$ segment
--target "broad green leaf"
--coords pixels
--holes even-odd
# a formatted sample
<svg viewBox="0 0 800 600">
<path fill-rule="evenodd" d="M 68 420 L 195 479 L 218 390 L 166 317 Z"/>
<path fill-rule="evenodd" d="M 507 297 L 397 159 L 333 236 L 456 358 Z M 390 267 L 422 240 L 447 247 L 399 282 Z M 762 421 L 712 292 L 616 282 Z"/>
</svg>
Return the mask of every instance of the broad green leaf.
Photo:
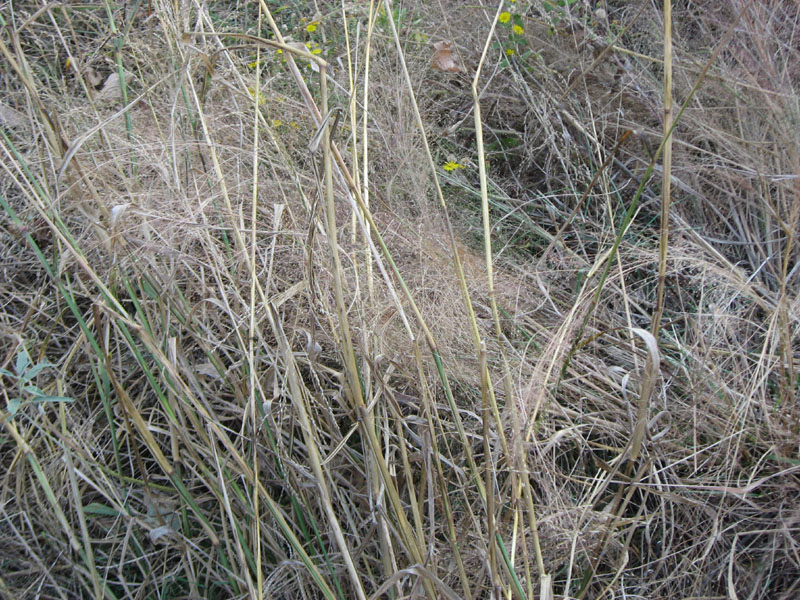
<svg viewBox="0 0 800 600">
<path fill-rule="evenodd" d="M 30 363 L 30 359 L 26 350 L 23 348 L 17 355 L 15 367 L 18 375 L 22 375 L 27 369 Z"/>
<path fill-rule="evenodd" d="M 61 396 L 55 396 L 41 395 L 31 399 L 32 402 L 40 403 L 43 402 L 74 402 L 74 398 Z"/>
<path fill-rule="evenodd" d="M 27 385 L 22 387 L 22 391 L 30 394 L 37 397 L 46 396 L 45 392 L 37 386 L 33 385 Z"/>
<path fill-rule="evenodd" d="M 94 502 L 84 506 L 84 511 L 88 514 L 93 514 L 116 517 L 120 512 L 108 506 L 98 503 Z"/>
<path fill-rule="evenodd" d="M 54 366 L 50 363 L 46 361 L 35 365 L 26 370 L 25 372 L 20 375 L 20 380 L 23 384 L 28 381 L 37 376 L 40 372 L 46 368 Z"/>
</svg>

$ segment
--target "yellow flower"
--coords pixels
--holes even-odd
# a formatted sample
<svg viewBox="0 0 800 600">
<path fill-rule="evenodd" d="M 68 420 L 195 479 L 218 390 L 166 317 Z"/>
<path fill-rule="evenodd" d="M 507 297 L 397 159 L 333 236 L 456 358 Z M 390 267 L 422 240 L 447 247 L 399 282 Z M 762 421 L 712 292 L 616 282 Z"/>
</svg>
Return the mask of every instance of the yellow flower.
<svg viewBox="0 0 800 600">
<path fill-rule="evenodd" d="M 443 169 L 449 172 L 458 169 L 462 169 L 466 168 L 462 165 L 456 162 L 452 161 L 449 161 L 443 165 Z"/>
<path fill-rule="evenodd" d="M 524 33 L 524 29 L 522 26 L 515 24 L 512 28 L 513 33 L 518 34 L 516 35 L 521 35 Z"/>
<path fill-rule="evenodd" d="M 310 23 L 305 27 L 305 28 L 307 32 L 312 33 L 316 30 L 319 24 L 319 23 L 315 21 Z"/>
<path fill-rule="evenodd" d="M 499 14 L 498 18 L 499 22 L 504 24 L 509 22 L 511 18 L 511 14 L 506 11 Z"/>
<path fill-rule="evenodd" d="M 254 100 L 258 95 L 258 101 L 260 105 L 266 104 L 266 97 L 262 94 L 256 88 L 251 86 L 247 88 L 247 91 Z"/>
<path fill-rule="evenodd" d="M 310 50 L 311 54 L 316 55 L 320 54 L 322 52 L 321 48 L 317 47 Z"/>
<path fill-rule="evenodd" d="M 506 55 L 511 56 L 515 54 L 515 50 L 511 48 L 509 48 L 505 50 Z"/>
<path fill-rule="evenodd" d="M 279 119 L 273 119 L 272 122 L 273 127 L 277 128 L 283 125 L 282 121 Z"/>
<path fill-rule="evenodd" d="M 255 69 L 259 64 L 259 62 L 258 61 L 254 61 L 250 63 L 249 62 L 248 67 L 251 69 Z"/>
</svg>

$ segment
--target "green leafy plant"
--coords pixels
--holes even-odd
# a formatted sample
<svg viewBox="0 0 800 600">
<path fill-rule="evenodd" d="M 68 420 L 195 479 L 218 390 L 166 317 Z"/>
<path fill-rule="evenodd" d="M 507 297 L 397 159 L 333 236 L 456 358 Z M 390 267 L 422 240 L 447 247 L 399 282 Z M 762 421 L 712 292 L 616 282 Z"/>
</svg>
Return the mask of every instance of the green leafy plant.
<svg viewBox="0 0 800 600">
<path fill-rule="evenodd" d="M 513 56 L 517 58 L 523 65 L 527 65 L 527 61 L 533 53 L 528 46 L 528 42 L 525 36 L 525 25 L 522 16 L 509 11 L 503 11 L 498 16 L 498 23 L 508 31 L 506 41 L 501 44 L 495 44 L 503 53 L 504 57 L 500 64 L 501 69 L 509 66 L 509 59 Z"/>
<path fill-rule="evenodd" d="M 567 13 L 567 9 L 573 5 L 578 0 L 559 0 L 552 2 L 545 0 L 543 3 L 544 10 L 549 13 L 554 13 L 554 24 L 557 24 Z"/>
<path fill-rule="evenodd" d="M 17 355 L 15 363 L 15 373 L 5 369 L 0 369 L 0 374 L 15 381 L 16 395 L 9 397 L 8 391 L 14 387 L 9 387 L 4 390 L 8 413 L 13 418 L 24 403 L 61 402 L 73 402 L 72 398 L 48 394 L 32 382 L 44 369 L 55 366 L 46 360 L 37 364 L 33 363 L 26 349 L 23 346 Z"/>
</svg>

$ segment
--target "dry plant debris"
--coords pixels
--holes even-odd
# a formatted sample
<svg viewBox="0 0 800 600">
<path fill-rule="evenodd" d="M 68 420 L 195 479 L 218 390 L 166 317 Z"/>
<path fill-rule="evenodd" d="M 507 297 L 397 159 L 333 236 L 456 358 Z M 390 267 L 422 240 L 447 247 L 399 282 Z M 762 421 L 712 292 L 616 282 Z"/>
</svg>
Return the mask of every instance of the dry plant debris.
<svg viewBox="0 0 800 600">
<path fill-rule="evenodd" d="M 797 3 L 786 0 L 718 3 L 572 0 L 475 2 L 209 2 L 151 0 L 137 3 L 0 2 L 0 388 L 0 596 L 7 598 L 468 598 L 734 598 L 791 600 L 800 596 L 800 250 L 800 59 Z"/>
</svg>

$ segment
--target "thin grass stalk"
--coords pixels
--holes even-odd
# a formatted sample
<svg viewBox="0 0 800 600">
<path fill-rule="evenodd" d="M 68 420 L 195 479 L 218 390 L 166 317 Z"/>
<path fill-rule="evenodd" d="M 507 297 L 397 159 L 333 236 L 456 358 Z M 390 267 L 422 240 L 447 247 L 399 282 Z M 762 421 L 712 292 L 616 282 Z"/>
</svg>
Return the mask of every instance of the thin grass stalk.
<svg viewBox="0 0 800 600">
<path fill-rule="evenodd" d="M 345 4 L 342 0 L 341 5 L 341 17 L 345 43 L 346 66 L 348 81 L 348 92 L 349 100 L 346 113 L 349 124 L 349 145 L 353 164 L 357 166 L 360 160 L 358 141 L 357 107 L 356 76 L 358 69 L 358 50 L 360 27 L 360 21 L 356 21 L 357 27 L 356 38 L 354 42 L 351 41 Z M 355 246 L 358 236 L 357 218 L 355 212 L 351 216 L 351 243 Z M 356 283 L 359 281 L 359 266 L 358 257 L 354 255 L 353 259 Z M 367 270 L 371 265 L 368 246 L 365 250 Z M 360 185 L 358 167 L 353 171 L 356 184 Z M 364 386 L 369 390 L 369 385 Z M 352 59 L 355 54 L 355 61 Z"/>
<path fill-rule="evenodd" d="M 257 387 L 255 349 L 256 313 L 256 277 L 252 275 L 257 272 L 256 253 L 257 211 L 258 207 L 259 141 L 260 137 L 258 116 L 261 97 L 260 75 L 261 71 L 261 46 L 256 46 L 256 74 L 253 110 L 253 179 L 251 203 L 250 260 L 250 292 L 248 349 L 250 406 L 252 434 L 251 442 L 254 479 L 259 481 L 259 434 L 259 412 L 257 402 Z M 256 486 L 253 486 L 250 502 L 253 508 L 253 543 L 255 547 L 256 579 L 256 596 L 258 600 L 263 600 L 264 579 L 261 556 L 261 526 L 260 503 Z M 262 12 L 259 5 L 258 24 L 258 31 L 261 32 Z"/>
<path fill-rule="evenodd" d="M 507 406 L 511 406 L 515 414 L 516 406 L 509 364 L 503 345 L 505 338 L 502 331 L 496 299 L 494 282 L 492 242 L 488 195 L 488 183 L 483 136 L 482 116 L 478 86 L 482 70 L 500 14 L 505 4 L 501 0 L 492 23 L 472 84 L 473 105 L 476 141 L 479 163 L 480 190 L 485 258 L 487 277 L 488 294 L 495 330 L 495 334 L 503 365 L 503 383 Z M 497 405 L 493 387 L 488 370 L 486 374 L 490 406 L 497 426 L 497 433 L 501 441 L 503 452 L 509 464 L 512 480 L 516 479 L 514 467 L 509 463 L 512 459 Z M 481 356 L 485 351 L 485 346 L 481 346 Z M 517 416 L 512 413 L 512 419 Z"/>
<path fill-rule="evenodd" d="M 368 207 L 369 176 L 367 167 L 368 161 L 368 101 L 369 61 L 374 20 L 372 2 L 368 20 L 367 39 L 365 49 L 364 95 L 362 104 L 363 138 L 361 144 L 364 167 L 362 184 L 360 180 L 358 166 L 361 159 L 359 155 L 357 118 L 357 90 L 352 58 L 353 54 L 358 58 L 358 39 L 352 49 L 344 1 L 342 1 L 342 18 L 346 42 L 350 100 L 348 106 L 351 128 L 351 138 L 354 184 L 364 190 L 365 203 Z M 388 579 L 398 568 L 393 563 L 394 553 L 391 548 L 389 529 L 382 512 L 376 515 L 380 537 L 381 557 L 384 578 Z M 369 307 L 375 307 L 375 288 L 373 278 L 373 267 L 370 250 L 371 231 L 368 225 L 363 229 L 367 295 L 367 303 Z M 377 506 L 384 504 L 379 468 L 374 460 L 369 460 L 367 464 L 371 499 Z M 365 361 L 362 377 L 362 382 L 366 399 L 372 396 L 372 376 L 371 361 Z M 374 332 L 364 327 L 362 341 L 363 347 L 373 355 L 379 354 Z M 351 219 L 353 240 L 355 246 L 359 217 L 357 212 L 353 210 Z M 368 426 L 376 429 L 375 411 L 377 407 L 370 403 L 371 408 L 368 412 Z M 355 278 L 358 286 L 359 274 L 357 256 L 354 256 Z M 418 515 L 414 514 L 418 539 L 422 539 L 418 521 Z M 404 452 L 406 446 L 400 444 Z"/>
<path fill-rule="evenodd" d="M 489 568 L 492 597 L 500 599 L 503 586 L 498 571 L 496 545 L 494 541 L 496 537 L 495 512 L 495 491 L 493 458 L 490 440 L 490 421 L 489 417 L 490 405 L 488 387 L 488 370 L 485 342 L 482 347 L 480 368 L 481 376 L 482 418 L 484 450 L 484 461 L 485 487 L 487 496 L 486 503 L 488 548 L 489 552 Z"/>
<path fill-rule="evenodd" d="M 788 223 L 784 224 L 782 219 L 782 228 L 786 237 L 783 260 L 781 262 L 780 295 L 777 303 L 779 335 L 781 347 L 780 352 L 782 382 L 781 387 L 782 400 L 781 407 L 786 411 L 789 406 L 790 426 L 795 435 L 800 434 L 800 416 L 798 415 L 799 403 L 795 401 L 797 387 L 800 383 L 796 371 L 792 329 L 789 308 L 790 299 L 789 290 L 791 255 L 798 236 L 798 225 L 800 221 L 800 184 L 796 181 L 793 192 L 794 196 Z M 800 178 L 800 159 L 796 149 L 791 149 L 791 163 L 796 167 L 796 177 Z"/>
<path fill-rule="evenodd" d="M 368 15 L 367 37 L 364 50 L 363 94 L 362 105 L 362 137 L 361 141 L 362 159 L 361 181 L 359 183 L 359 169 L 358 156 L 355 152 L 358 146 L 354 143 L 353 168 L 356 187 L 361 186 L 366 212 L 370 207 L 369 142 L 369 124 L 370 110 L 369 103 L 370 61 L 374 28 L 377 17 L 374 0 L 370 0 L 370 7 Z M 369 307 L 375 307 L 375 285 L 371 250 L 374 246 L 372 242 L 372 230 L 368 221 L 364 223 L 364 213 L 362 209 L 361 218 L 365 247 L 367 288 Z M 385 517 L 382 512 L 379 516 L 379 527 L 384 568 L 384 577 L 388 579 L 397 568 L 393 563 L 394 553 L 390 551 L 391 541 Z M 407 480 L 407 486 L 413 507 L 415 503 L 412 476 L 408 463 L 406 447 L 401 438 L 400 446 L 402 450 Z M 383 487 L 379 485 L 376 471 L 370 474 L 373 486 L 372 495 L 383 504 Z M 420 544 L 424 538 L 421 516 L 416 508 L 412 513 L 416 533 Z M 373 357 L 379 354 L 379 344 L 370 328 L 372 346 L 371 350 Z M 399 436 L 402 430 L 398 414 L 396 421 Z M 354 89 L 351 103 L 355 110 L 356 90 Z M 393 298 L 399 307 L 400 301 L 390 287 Z M 403 317 L 404 324 L 408 325 L 407 320 Z M 352 212 L 356 217 L 356 211 Z"/>
<path fill-rule="evenodd" d="M 465 600 L 472 600 L 472 595 L 470 584 L 470 579 L 467 573 L 465 566 L 458 534 L 456 530 L 451 502 L 449 496 L 449 489 L 448 481 L 445 476 L 443 467 L 440 460 L 434 460 L 441 496 L 442 506 L 446 523 L 450 546 L 450 550 L 453 554 L 463 591 Z M 433 443 L 434 457 L 438 457 L 438 444 Z M 433 442 L 436 437 L 434 433 L 430 438 Z"/>
<path fill-rule="evenodd" d="M 493 258 L 486 167 L 486 159 L 484 150 L 482 117 L 478 87 L 482 70 L 498 20 L 499 15 L 506 3 L 502 0 L 499 4 L 484 46 L 472 84 L 473 107 L 476 142 L 479 164 L 479 174 L 482 216 L 485 260 L 487 275 L 488 295 L 495 327 L 495 333 L 504 365 L 504 385 L 506 393 L 506 401 L 513 404 L 512 390 L 510 386 L 510 371 L 503 345 L 504 338 L 501 327 L 495 292 L 493 267 Z M 485 345 L 480 353 L 485 354 Z"/>
<path fill-rule="evenodd" d="M 673 137 L 671 133 L 673 125 L 672 66 L 672 0 L 664 0 L 664 124 L 662 191 L 658 271 L 658 282 L 656 302 L 656 306 L 651 326 L 651 332 L 657 340 L 664 307 L 664 297 L 669 236 L 669 217 L 671 201 L 671 182 Z"/>
<path fill-rule="evenodd" d="M 333 184 L 333 173 L 330 143 L 330 128 L 327 122 L 322 122 L 322 140 L 324 183 L 324 201 L 326 220 L 326 232 L 332 257 L 334 286 L 339 323 L 339 327 L 350 393 L 356 408 L 364 406 L 361 384 L 349 324 L 346 305 L 344 298 L 342 269 L 338 251 L 337 230 Z M 363 585 L 350 555 L 328 496 L 324 498 L 329 518 L 342 553 L 358 598 L 362 600 L 366 600 Z M 319 69 L 321 103 L 323 114 L 328 115 L 327 64 L 320 64 Z M 363 416 L 367 418 L 365 427 L 374 432 L 374 421 L 367 410 Z M 312 441 L 310 445 L 312 451 L 317 450 Z M 326 491 L 321 479 L 320 487 Z M 318 477 L 322 475 L 320 467 Z M 315 465 L 311 464 L 317 469 L 319 465 Z"/>
<path fill-rule="evenodd" d="M 369 210 L 370 204 L 369 192 L 370 188 L 369 165 L 369 136 L 368 132 L 369 118 L 369 98 L 370 62 L 374 27 L 377 15 L 374 4 L 374 0 L 370 0 L 367 34 L 364 52 L 363 92 L 362 103 L 362 125 L 361 148 L 362 168 L 361 187 L 364 206 Z M 374 299 L 374 285 L 372 273 L 372 261 L 369 259 L 367 281 L 370 300 Z M 367 222 L 365 237 L 371 238 L 371 230 Z M 354 165 L 354 172 L 358 171 L 357 161 Z M 355 183 L 359 184 L 356 177 Z"/>
<path fill-rule="evenodd" d="M 612 522 L 606 526 L 603 536 L 598 543 L 593 554 L 598 558 L 589 561 L 589 566 L 581 583 L 576 600 L 583 600 L 588 593 L 592 580 L 597 573 L 597 566 L 601 561 L 610 544 L 613 533 L 617 528 L 624 512 L 638 486 L 636 486 L 650 466 L 650 461 L 645 461 L 639 468 L 633 478 L 622 475 L 629 485 L 620 485 L 615 494 L 611 504 Z M 609 485 L 619 474 L 619 468 L 623 465 L 619 461 L 605 479 L 603 489 Z M 645 502 L 639 506 L 639 515 L 645 506 Z M 631 466 L 633 462 L 627 462 L 626 467 Z M 599 596 L 604 597 L 605 592 Z M 635 526 L 630 528 L 635 531 Z M 649 332 L 643 332 L 649 335 Z"/>
<path fill-rule="evenodd" d="M 509 590 L 506 591 L 506 598 L 509 598 L 513 592 L 519 600 L 531 600 L 535 597 L 532 595 L 530 582 L 527 586 L 529 590 L 527 596 L 524 591 L 514 568 L 514 559 L 508 552 L 499 533 L 496 537 L 497 546 L 501 553 L 503 560 L 503 564 L 506 568 L 512 583 Z M 515 512 L 515 519 L 517 518 L 518 512 Z"/>
<path fill-rule="evenodd" d="M 518 477 L 516 484 L 511 490 L 512 523 L 511 544 L 511 550 L 510 555 L 506 553 L 504 544 L 498 533 L 498 541 L 501 545 L 505 563 L 513 582 L 520 584 L 517 591 L 520 598 L 529 598 L 533 597 L 531 560 L 528 545 L 525 541 L 524 528 L 524 508 L 522 500 L 522 483 Z M 523 591 L 516 573 L 517 564 L 516 559 L 518 545 L 522 550 L 524 577 L 526 584 L 526 592 Z M 518 438 L 520 432 L 515 432 Z M 506 591 L 506 597 L 510 596 Z M 522 536 L 522 543 L 519 542 Z"/>
<path fill-rule="evenodd" d="M 483 137 L 482 117 L 478 87 L 483 65 L 486 58 L 499 16 L 505 4 L 501 1 L 494 16 L 472 84 L 473 103 L 476 143 L 479 161 L 479 172 L 485 259 L 487 274 L 488 293 L 497 341 L 503 364 L 503 381 L 507 406 L 511 407 L 512 420 L 518 418 L 514 393 L 511 384 L 511 376 L 509 364 L 503 346 L 504 336 L 502 332 L 494 287 L 492 242 L 488 195 L 488 182 Z M 512 490 L 518 490 L 520 485 L 529 487 L 527 462 L 524 451 L 515 452 L 512 456 L 509 450 L 488 369 L 481 377 L 486 379 L 486 390 L 488 405 L 492 409 L 503 451 L 508 463 L 511 480 Z M 529 514 L 529 525 L 523 533 L 523 544 L 526 548 L 526 531 L 529 531 L 533 538 L 539 575 L 542 579 L 545 574 L 543 558 L 541 553 L 535 514 Z M 485 358 L 485 346 L 481 341 L 482 366 L 487 369 Z M 494 556 L 494 535 L 489 535 L 490 554 Z M 534 510 L 532 500 L 528 505 L 528 511 Z M 527 554 L 525 553 L 526 563 L 525 568 L 528 573 Z M 531 577 L 526 577 L 529 587 Z M 521 474 L 522 481 L 517 480 Z M 529 589 L 529 596 L 533 592 Z"/>
</svg>

